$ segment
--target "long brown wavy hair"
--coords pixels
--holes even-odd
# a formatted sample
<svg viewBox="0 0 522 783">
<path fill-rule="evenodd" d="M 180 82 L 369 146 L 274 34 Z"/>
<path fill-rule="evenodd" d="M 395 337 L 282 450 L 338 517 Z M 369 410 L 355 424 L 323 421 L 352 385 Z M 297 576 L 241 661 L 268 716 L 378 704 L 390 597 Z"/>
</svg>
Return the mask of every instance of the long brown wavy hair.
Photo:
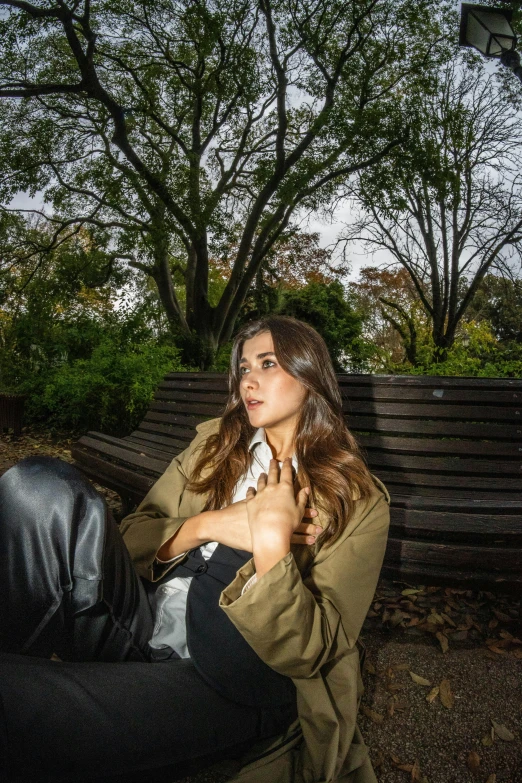
<svg viewBox="0 0 522 783">
<path fill-rule="evenodd" d="M 248 447 L 256 429 L 250 423 L 240 392 L 240 360 L 245 341 L 265 332 L 271 333 L 276 357 L 281 367 L 304 386 L 307 392 L 297 424 L 294 447 L 298 465 L 297 480 L 300 486 L 311 486 L 311 505 L 325 512 L 330 522 L 319 538 L 322 544 L 332 544 L 340 535 L 354 512 L 355 500 L 368 500 L 372 485 L 371 476 L 362 458 L 357 443 L 345 424 L 340 391 L 330 357 L 323 339 L 311 326 L 294 318 L 271 315 L 245 325 L 237 335 L 232 348 L 229 375 L 229 398 L 217 433 L 209 437 L 201 454 L 195 463 L 188 488 L 198 494 L 209 493 L 204 510 L 217 510 L 230 503 L 236 486 L 252 462 L 253 456 Z"/>
</svg>

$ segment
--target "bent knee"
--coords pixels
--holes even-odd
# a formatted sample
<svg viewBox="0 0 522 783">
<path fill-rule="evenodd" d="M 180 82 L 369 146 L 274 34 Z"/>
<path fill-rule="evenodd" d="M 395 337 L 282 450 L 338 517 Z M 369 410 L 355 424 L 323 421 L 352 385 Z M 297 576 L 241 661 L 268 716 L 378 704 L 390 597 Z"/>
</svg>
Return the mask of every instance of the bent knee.
<svg viewBox="0 0 522 783">
<path fill-rule="evenodd" d="M 88 499 L 104 508 L 103 499 L 76 467 L 57 458 L 45 456 L 32 456 L 22 460 L 9 469 L 0 479 L 0 513 L 2 525 L 13 523 L 18 527 L 23 520 L 25 526 L 33 520 L 41 524 L 42 519 L 52 520 L 54 511 L 59 511 L 62 518 L 66 519 L 70 517 L 69 511 L 77 505 L 79 499 Z"/>
</svg>

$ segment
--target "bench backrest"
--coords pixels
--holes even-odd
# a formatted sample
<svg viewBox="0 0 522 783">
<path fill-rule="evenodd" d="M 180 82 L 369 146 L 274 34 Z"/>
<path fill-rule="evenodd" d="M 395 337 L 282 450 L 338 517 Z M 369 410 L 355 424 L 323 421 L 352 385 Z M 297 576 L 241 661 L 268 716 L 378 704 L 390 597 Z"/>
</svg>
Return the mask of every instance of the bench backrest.
<svg viewBox="0 0 522 783">
<path fill-rule="evenodd" d="M 469 501 L 489 501 L 496 506 L 500 503 L 509 511 L 510 502 L 522 500 L 522 380 L 406 376 L 338 375 L 347 424 L 357 436 L 366 454 L 369 466 L 386 485 L 394 498 L 414 495 L 434 499 L 443 497 Z M 203 372 L 199 373 L 169 373 L 159 387 L 144 420 L 128 440 L 151 447 L 167 457 L 183 450 L 193 438 L 196 424 L 204 420 L 221 414 L 227 397 L 227 383 L 225 374 Z"/>
</svg>

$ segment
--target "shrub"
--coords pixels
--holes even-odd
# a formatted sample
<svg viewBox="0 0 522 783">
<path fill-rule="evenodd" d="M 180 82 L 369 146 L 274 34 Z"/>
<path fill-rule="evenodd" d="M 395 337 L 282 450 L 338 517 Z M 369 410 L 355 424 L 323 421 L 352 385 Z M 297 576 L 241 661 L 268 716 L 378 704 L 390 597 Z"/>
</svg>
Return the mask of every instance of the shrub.
<svg viewBox="0 0 522 783">
<path fill-rule="evenodd" d="M 28 423 L 39 425 L 54 431 L 71 431 L 78 434 L 93 429 L 117 436 L 127 434 L 134 429 L 143 416 L 158 384 L 168 371 L 183 369 L 179 363 L 176 347 L 148 342 L 132 346 L 122 344 L 106 335 L 88 359 L 79 359 L 59 365 L 32 377 L 20 385 L 20 390 L 29 395 L 26 419 Z"/>
</svg>

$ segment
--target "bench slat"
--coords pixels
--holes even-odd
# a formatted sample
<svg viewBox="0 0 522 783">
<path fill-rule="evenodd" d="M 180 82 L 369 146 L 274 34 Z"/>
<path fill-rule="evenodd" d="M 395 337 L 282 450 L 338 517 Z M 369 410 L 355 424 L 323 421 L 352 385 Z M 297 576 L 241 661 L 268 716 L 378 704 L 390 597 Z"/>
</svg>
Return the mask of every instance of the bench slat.
<svg viewBox="0 0 522 783">
<path fill-rule="evenodd" d="M 522 424 L 518 426 L 503 424 L 480 424 L 475 422 L 461 423 L 457 421 L 421 421 L 363 416 L 346 416 L 348 427 L 356 433 L 364 433 L 383 432 L 387 434 L 396 433 L 402 437 L 406 434 L 421 435 L 428 435 L 436 437 L 461 438 L 468 439 L 514 441 L 520 442 L 522 434 Z"/>
<path fill-rule="evenodd" d="M 135 431 L 129 436 L 133 441 L 155 444 L 159 447 L 163 447 L 166 451 L 170 451 L 172 457 L 177 455 L 185 449 L 193 438 L 193 436 L 189 439 L 174 436 L 172 433 L 171 436 L 165 436 L 151 432 L 148 432 L 140 429 Z"/>
<path fill-rule="evenodd" d="M 385 453 L 373 450 L 369 455 L 369 461 L 373 468 L 393 468 L 399 471 L 412 471 L 416 473 L 423 471 L 431 471 L 445 477 L 449 473 L 457 478 L 466 475 L 485 476 L 496 475 L 502 478 L 509 476 L 514 478 L 518 477 L 522 486 L 522 462 L 519 456 L 516 460 L 478 460 L 461 456 L 449 457 L 440 457 L 408 456 L 392 453 Z"/>
<path fill-rule="evenodd" d="M 494 543 L 499 539 L 508 540 L 512 543 L 522 544 L 522 527 L 520 515 L 479 513 L 475 514 L 458 513 L 447 511 L 439 511 L 399 508 L 391 506 L 391 523 L 392 537 L 398 538 L 400 534 L 415 538 L 434 538 L 441 537 L 445 540 L 451 534 L 451 540 L 458 538 L 488 539 Z M 518 510 L 522 513 L 522 502 Z"/>
<path fill-rule="evenodd" d="M 464 454 L 470 457 L 483 457 L 487 458 L 500 457 L 522 459 L 522 447 L 519 442 L 505 443 L 489 441 L 477 441 L 429 438 L 405 438 L 372 434 L 374 435 L 357 435 L 358 442 L 366 452 L 371 453 L 380 451 L 401 454 Z"/>
<path fill-rule="evenodd" d="M 127 436 L 123 438 L 118 438 L 94 431 L 89 431 L 84 437 L 92 438 L 96 441 L 100 441 L 106 443 L 132 451 L 139 453 L 145 452 L 143 456 L 149 456 L 164 461 L 170 457 L 169 453 L 152 448 L 148 444 L 144 449 L 143 445 L 132 442 Z"/>
<path fill-rule="evenodd" d="M 402 388 L 383 386 L 362 386 L 354 387 L 348 384 L 340 387 L 343 398 L 347 401 L 353 400 L 400 401 L 406 400 L 419 403 L 439 402 L 448 403 L 452 402 L 464 406 L 475 404 L 484 405 L 489 403 L 494 407 L 503 406 L 516 408 L 522 406 L 522 392 L 491 390 L 431 389 L 406 387 Z M 224 404 L 228 396 L 228 390 L 224 384 L 222 390 L 207 391 L 197 388 L 188 389 L 179 387 L 176 381 L 160 384 L 155 394 L 155 399 L 168 400 L 179 402 L 196 402 Z"/>
<path fill-rule="evenodd" d="M 152 474 L 156 477 L 162 474 L 168 466 L 169 462 L 165 460 L 160 460 L 143 455 L 135 451 L 85 436 L 80 439 L 79 444 L 95 452 L 139 468 Z"/>
<path fill-rule="evenodd" d="M 72 446 L 71 452 L 75 460 L 81 461 L 82 469 L 86 468 L 88 473 L 98 482 L 118 492 L 122 490 L 130 495 L 142 498 L 146 495 L 151 486 L 155 483 L 156 479 L 150 476 L 145 476 L 139 473 L 101 459 L 87 450 L 77 446 Z"/>
<path fill-rule="evenodd" d="M 445 587 L 452 585 L 458 585 L 469 589 L 484 590 L 496 589 L 503 592 L 508 591 L 518 596 L 522 587 L 522 574 L 514 572 L 507 575 L 490 572 L 484 568 L 477 571 L 476 567 L 466 570 L 454 566 L 447 569 L 430 564 L 415 563 L 412 567 L 406 561 L 389 563 L 385 558 L 381 573 L 381 577 L 393 580 L 399 580 L 406 584 L 412 585 L 425 584 L 439 584 Z"/>
<path fill-rule="evenodd" d="M 399 562 L 405 559 L 411 568 L 417 563 L 428 563 L 433 566 L 449 568 L 453 567 L 474 570 L 480 569 L 481 565 L 486 565 L 489 573 L 511 573 L 519 576 L 522 569 L 522 550 L 518 548 L 479 547 L 475 546 L 429 542 L 406 541 L 389 537 L 386 552 L 386 559 L 388 563 Z"/>
</svg>

